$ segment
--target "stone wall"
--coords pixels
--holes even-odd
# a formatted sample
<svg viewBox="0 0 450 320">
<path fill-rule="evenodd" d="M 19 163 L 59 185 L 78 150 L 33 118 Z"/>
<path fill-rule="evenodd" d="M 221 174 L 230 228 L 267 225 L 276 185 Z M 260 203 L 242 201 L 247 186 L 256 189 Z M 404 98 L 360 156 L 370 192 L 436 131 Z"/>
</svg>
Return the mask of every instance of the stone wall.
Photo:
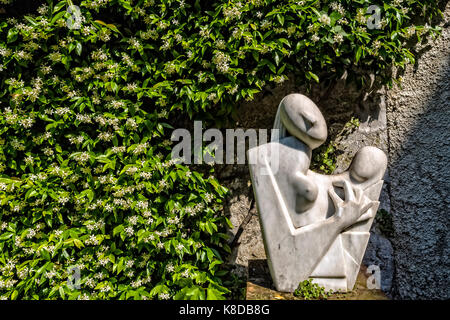
<svg viewBox="0 0 450 320">
<path fill-rule="evenodd" d="M 450 299 L 450 160 L 450 71 L 450 50 L 449 5 L 447 5 L 446 15 L 447 21 L 441 37 L 419 58 L 416 65 L 409 67 L 403 77 L 402 85 L 388 91 L 387 98 L 390 171 L 390 182 L 389 189 L 395 234 L 392 240 L 394 250 L 395 272 L 393 293 L 394 297 L 413 299 Z"/>
<path fill-rule="evenodd" d="M 449 29 L 450 5 L 446 5 L 445 20 L 441 24 L 443 28 L 442 36 L 423 48 L 423 54 L 414 65 L 409 66 L 403 76 L 402 84 L 389 90 L 369 87 L 359 90 L 340 81 L 333 87 L 316 86 L 307 94 L 318 105 L 327 121 L 329 136 L 337 146 L 338 152 L 336 173 L 346 170 L 357 150 L 366 145 L 378 146 L 388 154 L 389 164 L 381 197 L 380 209 L 384 209 L 392 219 L 394 233 L 387 237 L 379 223 L 375 222 L 372 228 L 372 233 L 363 263 L 367 265 L 375 264 L 381 268 L 381 288 L 392 297 L 405 299 L 426 298 L 450 298 L 449 280 L 450 274 L 449 243 L 450 185 L 448 181 L 450 149 L 450 96 L 449 92 L 450 60 Z M 231 190 L 225 209 L 236 228 L 230 230 L 233 253 L 228 260 L 236 266 L 236 273 L 246 274 L 249 260 L 265 258 L 264 248 L 247 165 L 223 165 L 217 168 L 221 182 Z M 285 95 L 296 92 L 305 93 L 305 89 L 296 86 L 292 79 L 257 96 L 255 100 L 243 103 L 239 109 L 237 128 L 272 128 L 278 104 Z M 353 117 L 359 118 L 361 124 L 357 129 L 350 132 L 344 125 Z"/>
</svg>

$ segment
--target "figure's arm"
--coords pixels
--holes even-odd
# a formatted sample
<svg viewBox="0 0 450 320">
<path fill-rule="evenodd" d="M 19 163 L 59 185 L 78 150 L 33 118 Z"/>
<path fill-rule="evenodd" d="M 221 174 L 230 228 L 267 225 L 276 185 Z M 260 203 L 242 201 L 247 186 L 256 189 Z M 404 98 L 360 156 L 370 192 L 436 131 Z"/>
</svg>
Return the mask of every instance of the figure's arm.
<svg viewBox="0 0 450 320">
<path fill-rule="evenodd" d="M 333 242 L 340 233 L 347 228 L 363 218 L 370 218 L 366 212 L 377 203 L 369 200 L 363 194 L 362 190 L 356 187 L 353 188 L 348 181 L 339 182 L 344 185 L 345 200 L 342 200 L 335 192 L 333 188 L 329 188 L 328 193 L 334 204 L 335 208 L 335 214 L 326 220 L 318 222 L 299 228 L 295 229 L 294 235 L 295 239 L 296 247 L 300 252 L 308 252 L 307 257 L 301 261 L 306 270 L 311 271 L 320 260 L 326 253 Z M 310 247 L 317 244 L 313 251 Z"/>
<path fill-rule="evenodd" d="M 344 180 L 332 184 L 336 186 L 343 186 L 345 194 L 345 201 L 340 198 L 336 193 L 333 188 L 328 189 L 328 193 L 333 202 L 335 209 L 335 214 L 328 219 L 295 229 L 294 234 L 297 236 L 303 233 L 311 231 L 318 231 L 323 228 L 326 229 L 330 229 L 330 225 L 334 227 L 331 233 L 338 233 L 357 222 L 373 217 L 366 212 L 374 205 L 378 203 L 375 201 L 371 201 L 365 196 L 360 188 L 356 187 L 352 187 L 348 181 Z"/>
</svg>

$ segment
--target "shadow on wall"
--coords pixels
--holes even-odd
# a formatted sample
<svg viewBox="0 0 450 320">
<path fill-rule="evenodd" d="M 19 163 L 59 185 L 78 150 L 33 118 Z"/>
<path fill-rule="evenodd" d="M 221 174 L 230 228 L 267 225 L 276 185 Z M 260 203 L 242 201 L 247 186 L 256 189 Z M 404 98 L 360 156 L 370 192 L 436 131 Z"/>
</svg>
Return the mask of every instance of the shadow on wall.
<svg viewBox="0 0 450 320">
<path fill-rule="evenodd" d="M 422 57 L 421 66 L 408 79 L 388 100 L 388 111 L 387 115 L 389 140 L 390 202 L 394 228 L 393 246 L 396 269 L 392 294 L 394 298 L 409 299 L 450 299 L 450 182 L 449 177 L 450 167 L 450 51 L 448 47 L 449 35 L 448 29 L 440 42 L 444 49 Z"/>
</svg>

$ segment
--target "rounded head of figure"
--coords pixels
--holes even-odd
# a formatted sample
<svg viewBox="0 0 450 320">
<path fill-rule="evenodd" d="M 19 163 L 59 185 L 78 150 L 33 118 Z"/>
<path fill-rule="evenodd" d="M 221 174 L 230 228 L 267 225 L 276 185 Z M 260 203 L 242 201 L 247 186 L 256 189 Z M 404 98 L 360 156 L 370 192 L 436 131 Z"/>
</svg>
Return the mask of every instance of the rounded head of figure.
<svg viewBox="0 0 450 320">
<path fill-rule="evenodd" d="M 383 151 L 375 147 L 367 146 L 360 149 L 356 154 L 350 166 L 349 171 L 350 177 L 354 182 L 359 183 L 374 183 L 382 179 L 384 175 L 385 171 L 387 167 L 387 157 Z"/>
<path fill-rule="evenodd" d="M 288 132 L 306 144 L 312 149 L 314 149 L 324 143 L 327 137 L 327 126 L 324 117 L 314 102 L 307 97 L 301 94 L 290 94 L 283 98 L 280 104 L 280 118 L 282 123 Z"/>
</svg>

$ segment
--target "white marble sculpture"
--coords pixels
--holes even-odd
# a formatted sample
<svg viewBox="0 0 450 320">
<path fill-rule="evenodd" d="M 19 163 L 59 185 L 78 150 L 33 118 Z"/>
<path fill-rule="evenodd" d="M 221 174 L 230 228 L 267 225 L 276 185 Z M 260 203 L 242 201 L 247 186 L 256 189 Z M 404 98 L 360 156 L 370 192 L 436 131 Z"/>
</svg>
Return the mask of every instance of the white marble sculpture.
<svg viewBox="0 0 450 320">
<path fill-rule="evenodd" d="M 356 154 L 347 172 L 334 175 L 322 175 L 309 170 L 312 150 L 324 143 L 327 137 L 327 126 L 319 109 L 309 98 L 300 94 L 289 94 L 280 103 L 275 121 L 274 128 L 279 130 L 279 135 L 272 136 L 271 142 L 248 150 L 251 177 L 258 210 L 269 267 L 276 289 L 285 292 L 293 292 L 301 281 L 311 278 L 315 282 L 329 290 L 347 291 L 353 288 L 370 235 L 369 231 L 379 204 L 378 200 L 383 182 L 383 177 L 387 164 L 387 158 L 383 151 L 374 147 L 363 147 Z"/>
</svg>

